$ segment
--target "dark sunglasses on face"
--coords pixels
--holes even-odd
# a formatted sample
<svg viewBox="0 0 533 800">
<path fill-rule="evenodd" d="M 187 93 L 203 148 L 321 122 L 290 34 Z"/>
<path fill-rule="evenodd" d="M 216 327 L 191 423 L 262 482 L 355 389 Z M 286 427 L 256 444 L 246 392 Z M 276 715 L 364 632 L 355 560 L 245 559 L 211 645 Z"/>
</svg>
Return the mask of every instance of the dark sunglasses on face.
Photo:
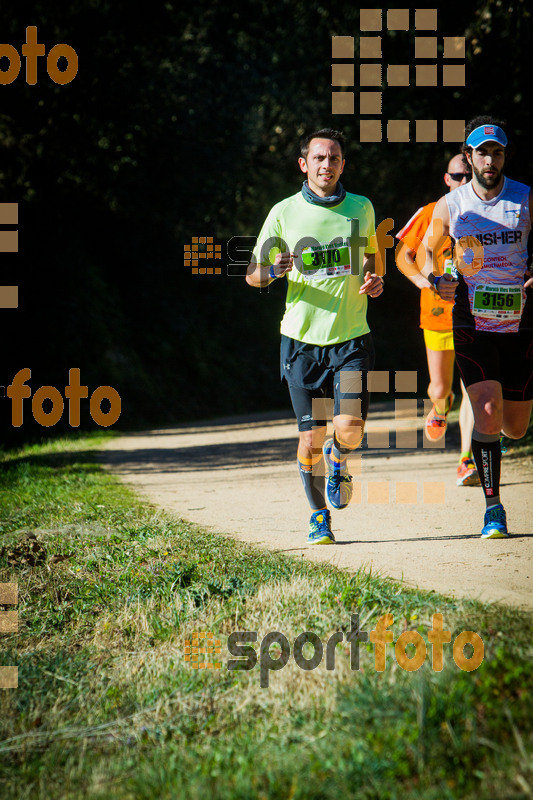
<svg viewBox="0 0 533 800">
<path fill-rule="evenodd" d="M 472 175 L 470 171 L 465 173 L 448 173 L 453 180 L 459 182 L 464 178 L 468 179 L 467 180 L 471 179 Z"/>
</svg>

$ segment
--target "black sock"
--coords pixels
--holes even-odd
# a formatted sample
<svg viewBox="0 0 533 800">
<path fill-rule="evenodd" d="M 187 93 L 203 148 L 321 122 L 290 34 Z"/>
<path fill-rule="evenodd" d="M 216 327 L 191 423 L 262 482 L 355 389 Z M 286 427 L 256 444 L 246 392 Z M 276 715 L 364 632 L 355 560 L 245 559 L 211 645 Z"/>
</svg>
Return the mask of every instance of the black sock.
<svg viewBox="0 0 533 800">
<path fill-rule="evenodd" d="M 500 503 L 499 491 L 500 485 L 501 457 L 500 434 L 482 434 L 474 429 L 472 436 L 472 452 L 484 492 L 487 507 Z"/>
</svg>

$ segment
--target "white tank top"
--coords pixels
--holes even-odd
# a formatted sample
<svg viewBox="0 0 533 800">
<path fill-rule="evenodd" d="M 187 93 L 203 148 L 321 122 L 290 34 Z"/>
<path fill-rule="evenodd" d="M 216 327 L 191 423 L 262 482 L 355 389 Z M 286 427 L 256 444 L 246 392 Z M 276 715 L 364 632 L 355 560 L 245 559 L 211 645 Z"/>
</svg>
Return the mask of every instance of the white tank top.
<svg viewBox="0 0 533 800">
<path fill-rule="evenodd" d="M 482 330 L 498 332 L 517 332 L 525 310 L 526 294 L 523 288 L 527 257 L 527 241 L 530 228 L 529 196 L 530 186 L 505 178 L 501 192 L 493 199 L 484 202 L 475 192 L 470 181 L 445 195 L 450 215 L 450 233 L 457 251 L 457 242 L 463 237 L 475 237 L 483 247 L 482 267 L 473 274 L 462 273 L 456 297 L 456 307 L 454 311 L 454 327 L 467 326 Z M 465 253 L 464 261 L 468 263 L 472 253 L 472 249 Z M 528 301 L 528 315 L 532 312 Z"/>
</svg>

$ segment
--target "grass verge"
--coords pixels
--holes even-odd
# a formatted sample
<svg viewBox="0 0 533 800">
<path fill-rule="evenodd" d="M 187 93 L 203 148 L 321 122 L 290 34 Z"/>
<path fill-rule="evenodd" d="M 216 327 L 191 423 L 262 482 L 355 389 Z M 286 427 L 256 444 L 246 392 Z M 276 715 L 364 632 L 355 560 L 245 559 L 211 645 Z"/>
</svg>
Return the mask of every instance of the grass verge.
<svg viewBox="0 0 533 800">
<path fill-rule="evenodd" d="M 354 574 L 255 548 L 203 530 L 142 503 L 96 464 L 93 438 L 5 453 L 1 466 L 0 582 L 18 582 L 19 633 L 1 634 L 0 664 L 19 666 L 19 689 L 0 690 L 0 786 L 2 798 L 41 800 L 61 798 L 130 799 L 268 798 L 314 800 L 344 797 L 433 800 L 495 798 L 517 800 L 533 795 L 531 616 L 510 608 L 462 601 L 415 590 L 363 571 Z M 361 629 L 370 632 L 385 613 L 394 615 L 394 640 L 404 631 L 417 631 L 428 647 L 422 668 L 413 673 L 398 667 L 391 644 L 386 649 L 386 669 L 376 673 L 374 644 L 362 642 L 357 670 L 345 635 L 335 648 L 335 670 L 326 670 L 324 660 L 314 670 L 302 670 L 294 661 L 294 641 L 304 631 L 312 631 L 325 643 L 334 632 L 349 630 L 351 614 L 359 614 Z M 281 631 L 290 644 L 290 657 L 285 667 L 268 672 L 268 688 L 261 687 L 260 664 L 249 670 L 228 670 L 227 636 L 236 631 L 257 631 L 256 653 L 268 631 Z M 462 630 L 476 631 L 484 643 L 484 661 L 476 671 L 461 671 L 453 660 L 452 645 L 444 645 L 444 669 L 433 672 L 428 634 L 435 612 L 440 612 L 453 641 Z M 194 631 L 209 632 L 221 642 L 220 669 L 195 669 L 184 659 L 185 643 Z M 273 644 L 269 654 L 281 664 L 282 651 Z M 314 648 L 308 643 L 301 655 L 310 659 Z"/>
</svg>

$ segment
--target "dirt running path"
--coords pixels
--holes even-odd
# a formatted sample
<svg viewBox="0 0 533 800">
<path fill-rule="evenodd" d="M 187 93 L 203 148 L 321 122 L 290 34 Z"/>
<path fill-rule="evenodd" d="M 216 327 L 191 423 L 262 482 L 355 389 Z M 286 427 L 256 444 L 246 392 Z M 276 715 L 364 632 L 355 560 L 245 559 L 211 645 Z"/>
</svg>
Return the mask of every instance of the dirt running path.
<svg viewBox="0 0 533 800">
<path fill-rule="evenodd" d="M 484 503 L 480 487 L 456 487 L 457 425 L 450 424 L 445 449 L 423 449 L 420 429 L 417 449 L 395 449 L 393 432 L 390 447 L 363 449 L 361 458 L 351 456 L 351 470 L 358 482 L 351 505 L 341 512 L 333 511 L 333 527 L 337 546 L 309 546 L 305 543 L 309 511 L 295 466 L 296 430 L 291 411 L 125 435 L 107 444 L 101 454 L 103 462 L 146 498 L 192 522 L 258 545 L 355 570 L 362 566 L 417 586 L 450 595 L 471 597 L 533 608 L 533 473 L 530 461 L 503 457 L 502 498 L 506 506 L 511 539 L 480 540 Z M 390 408 L 373 406 L 366 432 L 372 435 L 395 426 Z M 357 489 L 362 493 L 359 502 L 355 502 Z M 445 502 L 423 502 L 441 500 L 443 489 Z"/>
</svg>

